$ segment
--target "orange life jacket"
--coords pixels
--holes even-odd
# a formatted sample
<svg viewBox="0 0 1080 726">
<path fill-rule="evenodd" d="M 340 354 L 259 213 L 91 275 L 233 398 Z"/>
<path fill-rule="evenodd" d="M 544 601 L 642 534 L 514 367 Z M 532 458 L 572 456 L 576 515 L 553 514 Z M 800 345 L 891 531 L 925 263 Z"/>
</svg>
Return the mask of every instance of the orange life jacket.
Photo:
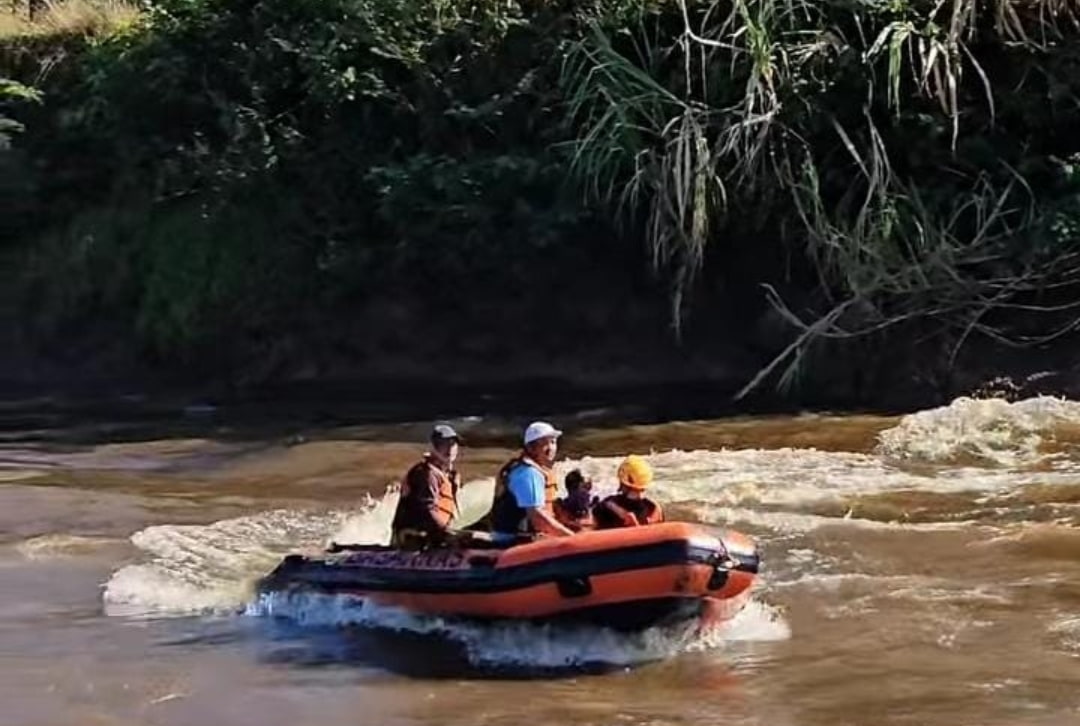
<svg viewBox="0 0 1080 726">
<path fill-rule="evenodd" d="M 619 494 L 608 497 L 598 507 L 613 516 L 596 516 L 598 528 L 612 528 L 612 519 L 619 523 L 617 526 L 632 527 L 660 523 L 665 520 L 661 506 L 649 499 L 632 500 Z"/>
<path fill-rule="evenodd" d="M 445 529 L 458 514 L 457 499 L 458 480 L 456 472 L 448 473 L 443 471 L 426 456 L 410 470 L 401 481 L 399 501 L 392 525 L 393 529 L 416 529 L 425 530 L 429 528 L 429 522 L 425 521 L 428 517 L 441 529 Z M 424 483 L 432 472 L 438 480 L 437 494 L 433 502 L 422 502 L 412 490 L 410 479 L 421 476 Z"/>
<path fill-rule="evenodd" d="M 492 507 L 487 518 L 493 532 L 530 532 L 531 528 L 526 519 L 525 510 L 518 505 L 508 486 L 509 476 L 512 470 L 520 466 L 531 466 L 541 473 L 545 480 L 545 506 L 548 511 L 552 511 L 558 490 L 558 481 L 553 471 L 535 461 L 523 452 L 505 464 L 497 474 Z"/>
<path fill-rule="evenodd" d="M 592 514 L 591 507 L 586 509 L 583 513 L 578 513 L 571 510 L 565 499 L 560 498 L 555 500 L 552 505 L 553 513 L 557 521 L 573 531 L 583 531 L 595 529 L 595 522 Z"/>
</svg>

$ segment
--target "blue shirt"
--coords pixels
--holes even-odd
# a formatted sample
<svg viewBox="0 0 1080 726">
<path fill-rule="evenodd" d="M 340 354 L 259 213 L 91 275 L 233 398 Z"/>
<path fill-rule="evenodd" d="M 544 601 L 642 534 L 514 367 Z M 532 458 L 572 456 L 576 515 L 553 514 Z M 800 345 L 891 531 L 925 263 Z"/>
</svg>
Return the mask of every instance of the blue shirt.
<svg viewBox="0 0 1080 726">
<path fill-rule="evenodd" d="M 545 491 L 546 483 L 544 475 L 532 465 L 521 465 L 513 468 L 509 474 L 507 483 L 509 491 L 514 497 L 518 506 L 522 508 L 542 508 L 545 504 Z"/>
<path fill-rule="evenodd" d="M 532 465 L 522 465 L 512 468 L 508 477 L 507 486 L 517 505 L 522 508 L 541 508 L 545 506 L 546 500 L 545 493 L 546 481 L 543 475 Z M 516 537 L 516 533 L 493 532 L 493 540 L 497 543 L 510 542 Z"/>
</svg>

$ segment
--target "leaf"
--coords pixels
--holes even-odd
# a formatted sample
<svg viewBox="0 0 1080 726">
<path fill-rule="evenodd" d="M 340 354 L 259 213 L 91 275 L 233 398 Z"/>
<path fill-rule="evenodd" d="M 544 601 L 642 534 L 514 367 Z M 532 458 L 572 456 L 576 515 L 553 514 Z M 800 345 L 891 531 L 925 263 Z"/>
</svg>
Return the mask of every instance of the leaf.
<svg viewBox="0 0 1080 726">
<path fill-rule="evenodd" d="M 4 78 L 0 78 L 0 100 L 7 98 L 31 102 L 40 102 L 44 95 L 38 90 L 13 80 Z"/>
</svg>

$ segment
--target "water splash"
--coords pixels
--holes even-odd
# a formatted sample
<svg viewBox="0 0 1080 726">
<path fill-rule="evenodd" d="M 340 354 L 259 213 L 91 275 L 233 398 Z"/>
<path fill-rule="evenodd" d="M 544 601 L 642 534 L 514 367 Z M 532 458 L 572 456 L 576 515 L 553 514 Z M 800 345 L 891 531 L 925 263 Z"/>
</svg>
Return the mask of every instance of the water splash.
<svg viewBox="0 0 1080 726">
<path fill-rule="evenodd" d="M 1080 402 L 1044 396 L 1013 402 L 995 398 L 989 399 L 958 398 L 946 406 L 905 416 L 898 425 L 879 434 L 879 454 L 894 460 L 940 464 L 968 464 L 1014 467 L 1035 462 L 1047 455 L 1046 448 L 1062 435 L 1068 440 L 1067 429 L 1080 426 Z"/>
<path fill-rule="evenodd" d="M 289 553 L 306 550 L 321 551 L 332 542 L 360 544 L 385 543 L 389 540 L 392 517 L 398 501 L 398 492 L 392 489 L 380 498 L 369 497 L 350 510 L 312 511 L 276 510 L 218 521 L 208 525 L 158 525 L 138 531 L 131 538 L 131 542 L 150 556 L 148 561 L 123 567 L 112 576 L 103 589 L 106 614 L 124 616 L 182 616 L 194 614 L 236 612 L 254 595 L 254 584 Z M 490 502 L 492 485 L 489 479 L 468 483 L 462 488 L 461 501 L 464 517 L 480 516 Z"/>
<path fill-rule="evenodd" d="M 790 638 L 790 628 L 776 608 L 752 600 L 737 617 L 721 626 L 701 633 L 693 626 L 656 628 L 631 635 L 597 627 L 516 623 L 485 624 L 413 614 L 401 609 L 383 606 L 348 596 L 307 593 L 267 593 L 252 601 L 245 610 L 247 615 L 261 617 L 282 617 L 304 626 L 362 626 L 450 639 L 462 645 L 470 663 L 475 666 L 521 667 L 548 669 L 570 668 L 597 665 L 629 666 L 671 657 L 680 653 L 719 649 L 733 641 L 775 641 Z"/>
<path fill-rule="evenodd" d="M 94 536 L 75 535 L 57 533 L 37 536 L 20 541 L 15 545 L 15 549 L 25 558 L 29 560 L 46 560 L 62 558 L 84 556 L 121 543 L 122 541 L 115 538 Z"/>
<path fill-rule="evenodd" d="M 965 521 L 911 523 L 880 522 L 864 518 L 860 507 L 852 514 L 847 503 L 852 497 L 892 492 L 994 492 L 1017 486 L 1015 474 L 981 468 L 953 469 L 947 477 L 903 471 L 871 455 L 796 449 L 773 450 L 669 451 L 647 455 L 656 473 L 652 496 L 707 526 L 748 526 L 761 538 L 784 538 L 839 524 L 866 529 L 964 527 Z M 209 525 L 153 526 L 134 534 L 131 543 L 148 554 L 148 560 L 119 569 L 106 584 L 104 598 L 108 614 L 178 615 L 238 610 L 253 594 L 253 584 L 289 552 L 323 548 L 330 543 L 384 543 L 389 540 L 391 519 L 399 496 L 392 489 L 380 498 L 370 498 L 353 509 L 317 512 L 279 510 L 219 521 Z M 556 469 L 560 476 L 576 466 L 594 478 L 599 495 L 615 489 L 615 473 L 620 457 L 589 457 L 559 463 Z M 467 482 L 460 493 L 464 522 L 480 516 L 490 504 L 493 481 L 489 478 Z M 1048 480 L 1058 475 L 1048 471 L 1037 475 Z"/>
<path fill-rule="evenodd" d="M 1080 654 L 1080 617 L 1073 615 L 1059 617 L 1047 626 L 1047 632 L 1056 647 L 1070 654 Z"/>
<path fill-rule="evenodd" d="M 290 551 L 324 547 L 332 533 L 340 529 L 354 513 L 348 512 L 304 512 L 277 510 L 244 517 L 223 520 L 207 525 L 163 525 L 150 527 L 133 534 L 131 542 L 152 556 L 148 562 L 126 566 L 115 573 L 103 589 L 106 614 L 129 616 L 173 616 L 234 611 L 253 595 L 253 584 Z"/>
<path fill-rule="evenodd" d="M 749 528 L 762 542 L 779 541 L 838 524 L 876 530 L 921 528 L 928 530 L 970 526 L 964 510 L 946 509 L 938 521 L 930 511 L 925 522 L 886 521 L 855 499 L 887 494 L 900 502 L 915 500 L 910 493 L 960 493 L 978 507 L 979 497 L 1017 488 L 1017 475 L 1000 466 L 1037 457 L 1044 442 L 1072 423 L 1080 423 L 1080 404 L 1043 397 L 1014 403 L 996 400 L 957 399 L 950 406 L 909 416 L 881 435 L 881 456 L 807 449 L 679 451 L 646 454 L 656 473 L 652 496 L 707 526 Z M 114 574 L 103 590 L 107 614 L 168 616 L 205 612 L 237 612 L 254 596 L 254 583 L 288 553 L 306 549 L 321 549 L 330 543 L 387 543 L 398 493 L 390 489 L 384 496 L 367 500 L 355 509 L 317 512 L 273 511 L 202 525 L 149 527 L 135 534 L 130 541 L 149 556 L 146 561 L 124 567 Z M 595 480 L 598 495 L 615 489 L 615 470 L 622 457 L 588 457 L 560 462 L 555 469 L 560 478 L 572 468 L 580 468 Z M 490 504 L 493 481 L 489 478 L 467 482 L 460 493 L 464 521 L 480 516 Z M 976 457 L 984 466 L 950 467 L 948 475 L 896 465 L 912 461 L 969 462 Z M 1018 485 L 1054 482 L 1069 472 L 1032 471 Z M 884 513 L 904 508 L 890 499 Z"/>
</svg>

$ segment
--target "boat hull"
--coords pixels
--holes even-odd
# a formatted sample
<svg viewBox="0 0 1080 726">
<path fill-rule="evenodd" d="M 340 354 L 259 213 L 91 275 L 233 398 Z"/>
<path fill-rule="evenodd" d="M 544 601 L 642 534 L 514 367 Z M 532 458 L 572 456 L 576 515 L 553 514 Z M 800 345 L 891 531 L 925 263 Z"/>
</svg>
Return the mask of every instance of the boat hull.
<svg viewBox="0 0 1080 726">
<path fill-rule="evenodd" d="M 507 620 L 562 623 L 589 623 L 626 632 L 693 620 L 712 625 L 730 619 L 745 605 L 760 563 L 755 546 L 745 537 L 731 531 L 718 537 L 691 525 L 674 523 L 582 534 L 571 537 L 547 539 L 502 550 L 470 549 L 437 549 L 415 554 L 378 546 L 347 547 L 344 552 L 289 556 L 258 585 L 261 593 L 313 592 L 350 596 L 420 614 L 488 621 Z"/>
</svg>

